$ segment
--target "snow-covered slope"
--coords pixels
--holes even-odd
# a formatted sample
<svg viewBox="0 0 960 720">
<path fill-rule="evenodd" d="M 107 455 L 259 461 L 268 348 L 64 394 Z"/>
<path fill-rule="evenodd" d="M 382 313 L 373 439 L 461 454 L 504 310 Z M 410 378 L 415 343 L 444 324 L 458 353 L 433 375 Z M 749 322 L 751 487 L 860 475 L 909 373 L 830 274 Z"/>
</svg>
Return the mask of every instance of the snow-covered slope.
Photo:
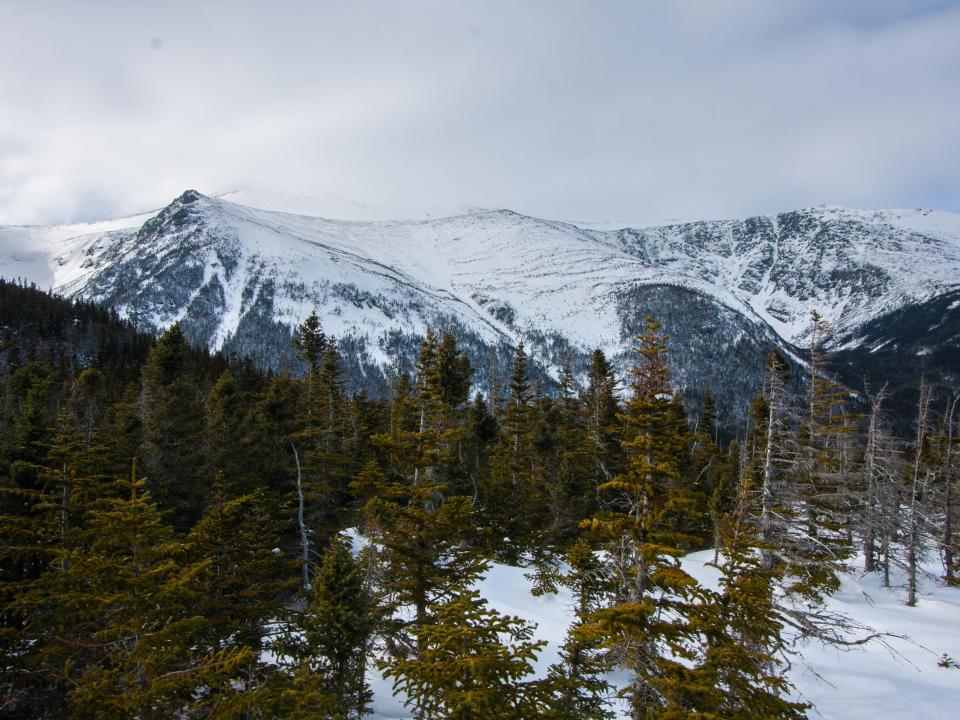
<svg viewBox="0 0 960 720">
<path fill-rule="evenodd" d="M 627 250 L 657 266 L 728 288 L 791 343 L 806 341 L 810 311 L 815 309 L 832 324 L 838 338 L 847 337 L 868 320 L 907 304 L 926 300 L 952 286 L 960 286 L 960 216 L 951 213 L 922 210 L 862 211 L 831 207 L 822 207 L 733 221 L 701 222 L 620 231 L 616 237 Z"/>
<path fill-rule="evenodd" d="M 71 259 L 77 258 L 76 250 L 81 247 L 114 242 L 119 238 L 134 234 L 146 221 L 155 215 L 157 211 L 119 219 L 87 223 L 51 226 L 0 226 L 0 276 L 8 279 L 21 278 L 44 289 L 54 289 L 70 283 L 84 270 L 75 263 L 69 267 Z"/>
<path fill-rule="evenodd" d="M 335 334 L 352 354 L 355 374 L 365 376 L 393 361 L 405 362 L 428 325 L 458 330 L 476 360 L 523 340 L 551 375 L 569 355 L 576 362 L 597 346 L 625 365 L 631 340 L 648 311 L 660 318 L 675 344 L 674 370 L 685 388 L 755 383 L 759 370 L 737 375 L 737 368 L 754 367 L 770 345 L 803 344 L 810 311 L 816 309 L 836 327 L 835 344 L 855 348 L 861 327 L 894 310 L 932 299 L 960 286 L 960 215 L 928 211 L 864 211 L 818 208 L 738 220 L 605 230 L 523 216 L 506 210 L 476 212 L 434 220 L 344 221 L 262 210 L 189 191 L 154 216 L 59 228 L 0 228 L 0 274 L 25 277 L 58 292 L 112 305 L 141 326 L 158 330 L 180 319 L 193 342 L 232 353 L 251 354 L 274 368 L 289 362 L 290 330 L 316 307 L 328 332 Z M 480 380 L 501 370 L 481 367 Z"/>
<path fill-rule="evenodd" d="M 843 576 L 841 589 L 827 601 L 829 610 L 843 613 L 861 625 L 888 636 L 844 651 L 812 641 L 801 648 L 802 657 L 795 658 L 788 675 L 795 688 L 795 699 L 813 705 L 808 714 L 813 720 L 900 720 L 907 718 L 946 720 L 955 717 L 960 700 L 960 668 L 939 666 L 943 654 L 955 661 L 960 660 L 960 588 L 946 588 L 930 578 L 924 587 L 917 608 L 904 605 L 902 588 L 881 588 L 876 575 L 851 571 Z M 558 594 L 533 597 L 522 568 L 494 564 L 478 588 L 491 605 L 502 613 L 518 616 L 537 625 L 536 639 L 548 641 L 535 666 L 540 677 L 556 661 L 571 618 L 573 600 L 564 588 Z M 373 719 L 395 720 L 411 718 L 400 697 L 394 697 L 390 684 L 373 671 L 371 677 L 375 691 Z M 718 571 L 707 563 L 713 558 L 712 550 L 689 554 L 683 561 L 685 569 L 705 586 L 716 587 Z M 614 675 L 612 680 L 623 682 L 623 675 Z M 933 576 L 939 568 L 930 566 Z"/>
</svg>

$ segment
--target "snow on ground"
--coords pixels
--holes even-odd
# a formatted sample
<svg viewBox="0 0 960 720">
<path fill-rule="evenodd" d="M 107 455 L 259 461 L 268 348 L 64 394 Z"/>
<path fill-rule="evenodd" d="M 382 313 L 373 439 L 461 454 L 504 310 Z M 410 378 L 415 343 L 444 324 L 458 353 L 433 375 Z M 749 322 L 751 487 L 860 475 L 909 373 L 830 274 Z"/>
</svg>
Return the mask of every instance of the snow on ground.
<svg viewBox="0 0 960 720">
<path fill-rule="evenodd" d="M 960 588 L 944 588 L 931 578 L 926 580 L 917 608 L 906 607 L 902 588 L 882 588 L 876 575 L 853 571 L 844 576 L 841 589 L 828 601 L 831 610 L 841 611 L 878 632 L 899 635 L 843 651 L 808 642 L 800 660 L 795 661 L 789 675 L 797 690 L 797 699 L 813 704 L 808 716 L 830 720 L 903 720 L 909 718 L 940 720 L 957 717 L 960 706 L 960 668 L 937 666 L 943 654 L 960 663 Z M 549 641 L 535 667 L 540 676 L 554 662 L 572 616 L 570 594 L 566 591 L 540 598 L 531 595 L 525 569 L 494 564 L 479 585 L 480 592 L 496 610 L 537 623 L 536 638 Z M 391 683 L 372 670 L 371 679 L 374 691 L 373 716 L 376 720 L 397 720 L 411 717 L 400 699 L 393 697 Z M 706 585 L 716 587 L 718 571 L 705 564 L 713 558 L 712 550 L 690 554 L 684 560 L 684 568 Z"/>
</svg>

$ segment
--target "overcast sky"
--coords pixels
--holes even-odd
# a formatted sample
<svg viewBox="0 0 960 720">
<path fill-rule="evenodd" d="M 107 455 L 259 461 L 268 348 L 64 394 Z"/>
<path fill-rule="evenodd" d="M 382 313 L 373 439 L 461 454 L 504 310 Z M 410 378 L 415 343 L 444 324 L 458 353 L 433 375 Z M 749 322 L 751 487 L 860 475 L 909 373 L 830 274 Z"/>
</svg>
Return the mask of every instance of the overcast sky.
<svg viewBox="0 0 960 720">
<path fill-rule="evenodd" d="M 0 223 L 53 223 L 111 217 L 161 206 L 188 187 L 210 194 L 243 187 L 344 198 L 414 214 L 431 207 L 504 207 L 544 217 L 597 221 L 732 217 L 825 203 L 858 207 L 927 207 L 960 211 L 960 3 L 886 0 L 586 2 L 400 2 L 59 2 L 0 0 Z"/>
</svg>

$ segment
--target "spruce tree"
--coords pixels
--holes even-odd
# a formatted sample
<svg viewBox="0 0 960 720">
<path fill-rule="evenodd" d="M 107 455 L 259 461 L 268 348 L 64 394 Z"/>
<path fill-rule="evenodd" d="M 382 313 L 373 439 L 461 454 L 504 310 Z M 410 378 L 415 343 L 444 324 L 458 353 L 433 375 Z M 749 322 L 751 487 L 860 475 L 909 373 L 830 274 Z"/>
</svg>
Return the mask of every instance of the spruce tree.
<svg viewBox="0 0 960 720">
<path fill-rule="evenodd" d="M 522 341 L 516 349 L 506 405 L 499 420 L 500 437 L 493 454 L 490 477 L 483 493 L 486 519 L 494 537 L 490 539 L 502 560 L 515 562 L 530 545 L 536 528 L 543 526 L 545 504 L 541 469 L 537 464 L 533 445 L 535 434 L 535 408 L 528 378 L 526 353 Z"/>
<path fill-rule="evenodd" d="M 251 717 L 275 689 L 276 679 L 270 665 L 261 659 L 269 644 L 264 641 L 271 633 L 271 626 L 284 615 L 283 608 L 293 591 L 293 568 L 280 551 L 280 538 L 274 521 L 267 510 L 267 501 L 263 492 L 233 497 L 227 493 L 234 484 L 226 481 L 221 474 L 215 480 L 208 509 L 191 531 L 180 550 L 181 566 L 199 562 L 200 568 L 192 582 L 198 593 L 195 610 L 205 621 L 194 650 L 212 653 L 232 651 L 246 660 L 235 665 L 236 674 L 218 674 L 217 681 L 197 690 L 195 705 L 197 713 L 209 712 L 224 717 Z"/>
<path fill-rule="evenodd" d="M 422 345 L 418 365 L 417 395 L 411 398 L 409 384 L 401 380 L 394 383 L 391 432 L 373 436 L 371 440 L 383 460 L 380 471 L 370 466 L 364 469 L 362 481 L 373 497 L 364 508 L 365 530 L 376 544 L 381 568 L 381 590 L 394 611 L 404 605 L 413 607 L 413 618 L 404 618 L 395 612 L 391 644 L 410 647 L 416 629 L 430 621 L 430 607 L 441 603 L 453 593 L 458 584 L 476 576 L 482 564 L 475 547 L 478 536 L 472 505 L 469 497 L 450 494 L 447 479 L 450 458 L 461 429 L 448 423 L 451 409 L 443 402 L 435 336 L 429 332 Z"/>
<path fill-rule="evenodd" d="M 374 626 L 375 614 L 361 571 L 353 559 L 345 539 L 337 535 L 329 544 L 318 569 L 312 593 L 307 606 L 295 616 L 286 636 L 277 648 L 287 664 L 293 668 L 293 680 L 284 701 L 292 705 L 291 717 L 315 717 L 330 720 L 358 720 L 371 711 L 368 707 L 372 696 L 365 674 L 369 645 Z"/>
<path fill-rule="evenodd" d="M 261 449 L 256 442 L 260 439 L 251 427 L 250 408 L 255 405 L 254 393 L 244 390 L 236 374 L 228 369 L 216 381 L 207 396 L 205 406 L 204 441 L 211 475 L 220 473 L 229 486 L 227 490 L 230 494 L 243 495 L 254 491 L 263 482 L 259 472 L 262 468 Z"/>
<path fill-rule="evenodd" d="M 617 434 L 619 425 L 618 415 L 619 409 L 615 394 L 617 381 L 612 367 L 604 354 L 599 348 L 592 353 L 588 377 L 588 385 L 586 392 L 588 451 L 592 462 L 595 487 L 609 480 L 620 471 L 622 452 Z"/>
<path fill-rule="evenodd" d="M 588 623 L 592 613 L 602 607 L 608 598 L 612 585 L 608 571 L 587 542 L 581 539 L 567 550 L 566 559 L 569 569 L 562 579 L 563 584 L 571 590 L 574 600 L 574 619 L 560 653 L 560 661 L 550 666 L 546 682 L 548 696 L 543 717 L 552 720 L 603 720 L 611 714 L 610 703 L 614 689 L 605 677 L 612 665 L 603 649 L 601 638 L 590 631 Z"/>
<path fill-rule="evenodd" d="M 797 552 L 792 554 L 789 572 L 794 576 L 796 588 L 816 598 L 822 593 L 831 593 L 839 587 L 839 575 L 854 550 L 849 530 L 854 506 L 853 444 L 860 418 L 850 409 L 845 388 L 827 375 L 826 357 L 822 347 L 830 333 L 830 326 L 814 311 L 812 318 L 810 357 L 810 384 L 804 421 L 800 427 L 798 460 L 794 475 L 801 501 L 796 507 L 797 519 L 804 527 L 804 537 L 794 536 Z"/>
<path fill-rule="evenodd" d="M 316 377 L 307 377 L 306 384 L 309 389 L 312 383 L 313 389 L 305 395 L 300 420 L 303 428 L 293 438 L 300 465 L 300 477 L 305 509 L 305 522 L 315 553 L 322 552 L 329 538 L 344 526 L 345 514 L 349 500 L 350 464 L 345 445 L 347 434 L 347 402 L 343 391 L 341 373 L 341 362 L 334 338 L 327 338 Z M 315 564 L 316 557 L 311 557 L 310 564 Z"/>
<path fill-rule="evenodd" d="M 516 720 L 542 716 L 544 690 L 541 682 L 534 680 L 532 663 L 545 642 L 532 640 L 533 627 L 519 618 L 503 615 L 488 606 L 480 595 L 463 583 L 444 602 L 429 608 L 436 621 L 416 626 L 415 637 L 418 653 L 407 657 L 395 657 L 382 664 L 384 676 L 394 679 L 394 692 L 403 692 L 408 698 L 407 703 L 419 718 L 454 720 Z"/>
<path fill-rule="evenodd" d="M 17 600 L 21 608 L 29 608 L 31 620 L 25 630 L 34 640 L 42 668 L 65 684 L 73 718 L 163 718 L 184 714 L 194 705 L 196 689 L 219 684 L 224 676 L 232 677 L 250 660 L 251 652 L 228 647 L 204 652 L 197 647 L 207 622 L 198 612 L 200 595 L 194 582 L 206 565 L 202 562 L 180 566 L 176 560 L 181 547 L 162 520 L 144 485 L 134 472 L 122 485 L 128 497 L 109 497 L 96 503 L 88 513 L 84 528 L 56 553 L 57 572 L 48 572 Z"/>
<path fill-rule="evenodd" d="M 150 353 L 143 370 L 141 413 L 143 418 L 144 438 L 142 454 L 152 493 L 162 510 L 168 513 L 176 530 L 187 530 L 200 515 L 209 483 L 205 473 L 205 459 L 203 449 L 203 411 L 196 375 L 192 372 L 190 350 L 179 324 L 175 324 L 158 341 Z"/>
<path fill-rule="evenodd" d="M 323 356 L 327 348 L 328 339 L 323 330 L 315 308 L 311 313 L 296 329 L 294 337 L 294 346 L 298 354 L 307 366 L 307 375 L 309 379 L 314 379 L 319 373 Z"/>
<path fill-rule="evenodd" d="M 692 657 L 696 634 L 690 618 L 700 592 L 697 582 L 680 567 L 680 558 L 695 539 L 678 530 L 678 520 L 691 510 L 688 494 L 678 486 L 678 466 L 685 439 L 671 405 L 673 397 L 666 360 L 666 337 L 659 335 L 660 325 L 648 316 L 646 333 L 638 338 L 637 363 L 631 370 L 631 397 L 622 416 L 625 471 L 599 487 L 606 498 L 605 509 L 584 525 L 606 548 L 610 575 L 615 578 L 613 605 L 594 611 L 584 632 L 605 642 L 617 663 L 631 672 L 632 677 L 627 691 L 634 720 L 653 717 L 668 703 L 664 679 L 683 674 L 683 661 Z"/>
<path fill-rule="evenodd" d="M 776 603 L 776 573 L 764 568 L 757 549 L 761 537 L 753 519 L 759 496 L 748 475 L 739 486 L 730 509 L 721 518 L 719 533 L 722 538 L 722 560 L 717 564 L 721 573 L 719 592 L 710 591 L 696 608 L 697 624 L 703 634 L 703 649 L 691 668 L 683 672 L 667 688 L 668 703 L 661 716 L 667 718 L 706 717 L 736 718 L 746 720 L 757 717 L 785 720 L 796 720 L 805 717 L 805 705 L 784 698 L 791 687 L 785 676 L 782 658 L 784 622 Z"/>
</svg>

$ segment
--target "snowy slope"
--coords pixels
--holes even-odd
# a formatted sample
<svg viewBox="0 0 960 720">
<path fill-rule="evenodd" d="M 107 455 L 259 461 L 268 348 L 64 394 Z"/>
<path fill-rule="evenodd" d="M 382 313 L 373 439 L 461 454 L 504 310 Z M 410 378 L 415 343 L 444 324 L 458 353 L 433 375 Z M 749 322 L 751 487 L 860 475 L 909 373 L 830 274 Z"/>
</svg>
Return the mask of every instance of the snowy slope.
<svg viewBox="0 0 960 720">
<path fill-rule="evenodd" d="M 928 720 L 949 720 L 956 717 L 960 700 L 960 669 L 938 667 L 938 661 L 943 654 L 960 660 L 960 588 L 946 588 L 929 579 L 917 607 L 911 609 L 903 604 L 903 590 L 880 588 L 877 577 L 852 571 L 844 576 L 841 589 L 829 601 L 829 608 L 846 614 L 876 632 L 899 635 L 844 651 L 809 642 L 802 650 L 802 658 L 794 662 L 788 674 L 796 689 L 795 699 L 814 705 L 808 717 L 830 720 L 902 720 L 907 717 Z M 538 658 L 536 669 L 541 677 L 556 658 L 571 619 L 572 598 L 566 590 L 539 598 L 530 595 L 530 583 L 523 577 L 524 569 L 494 564 L 478 588 L 496 610 L 537 623 L 536 637 L 549 643 Z M 373 705 L 376 720 L 394 720 L 410 717 L 400 698 L 393 697 L 390 684 L 371 672 L 375 695 Z M 684 560 L 684 568 L 706 586 L 716 586 L 717 571 L 705 563 L 712 559 L 712 550 L 690 554 Z"/>
<path fill-rule="evenodd" d="M 763 355 L 771 345 L 804 345 L 810 310 L 816 309 L 835 326 L 835 347 L 857 348 L 862 328 L 893 311 L 939 297 L 960 286 L 960 215 L 916 210 L 862 211 L 823 207 L 739 220 L 671 224 L 612 230 L 528 217 L 504 210 L 480 211 L 437 219 L 389 221 L 346 221 L 264 210 L 188 191 L 157 214 L 89 225 L 48 228 L 0 228 L 0 275 L 25 277 L 62 293 L 111 305 L 144 328 L 158 330 L 180 320 L 192 342 L 235 354 L 256 356 L 262 364 L 278 368 L 290 362 L 290 330 L 316 307 L 326 330 L 340 338 L 353 357 L 355 377 L 368 377 L 393 361 L 408 362 L 427 326 L 453 329 L 464 339 L 481 380 L 503 370 L 483 367 L 488 346 L 503 349 L 523 339 L 539 364 L 553 377 L 568 356 L 578 365 L 594 347 L 601 347 L 623 368 L 628 364 L 631 341 L 649 311 L 658 317 L 675 341 L 674 372 L 681 387 L 727 391 L 727 406 L 740 405 L 758 380 Z M 261 202 L 238 192 L 230 196 Z"/>
<path fill-rule="evenodd" d="M 926 210 L 893 210 L 865 211 L 831 207 L 821 207 L 742 220 L 689 223 L 619 231 L 617 238 L 626 249 L 658 266 L 726 288 L 745 302 L 784 338 L 799 345 L 805 341 L 810 311 L 815 309 L 833 325 L 838 337 L 846 337 L 872 318 L 907 304 L 925 300 L 960 284 L 960 215 Z"/>
<path fill-rule="evenodd" d="M 46 290 L 56 289 L 75 281 L 84 274 L 78 264 L 70 264 L 71 258 L 78 258 L 77 250 L 82 247 L 99 244 L 111 244 L 120 238 L 134 234 L 155 212 L 113 220 L 57 226 L 0 226 L 0 277 L 11 278 L 23 278 Z"/>
</svg>

